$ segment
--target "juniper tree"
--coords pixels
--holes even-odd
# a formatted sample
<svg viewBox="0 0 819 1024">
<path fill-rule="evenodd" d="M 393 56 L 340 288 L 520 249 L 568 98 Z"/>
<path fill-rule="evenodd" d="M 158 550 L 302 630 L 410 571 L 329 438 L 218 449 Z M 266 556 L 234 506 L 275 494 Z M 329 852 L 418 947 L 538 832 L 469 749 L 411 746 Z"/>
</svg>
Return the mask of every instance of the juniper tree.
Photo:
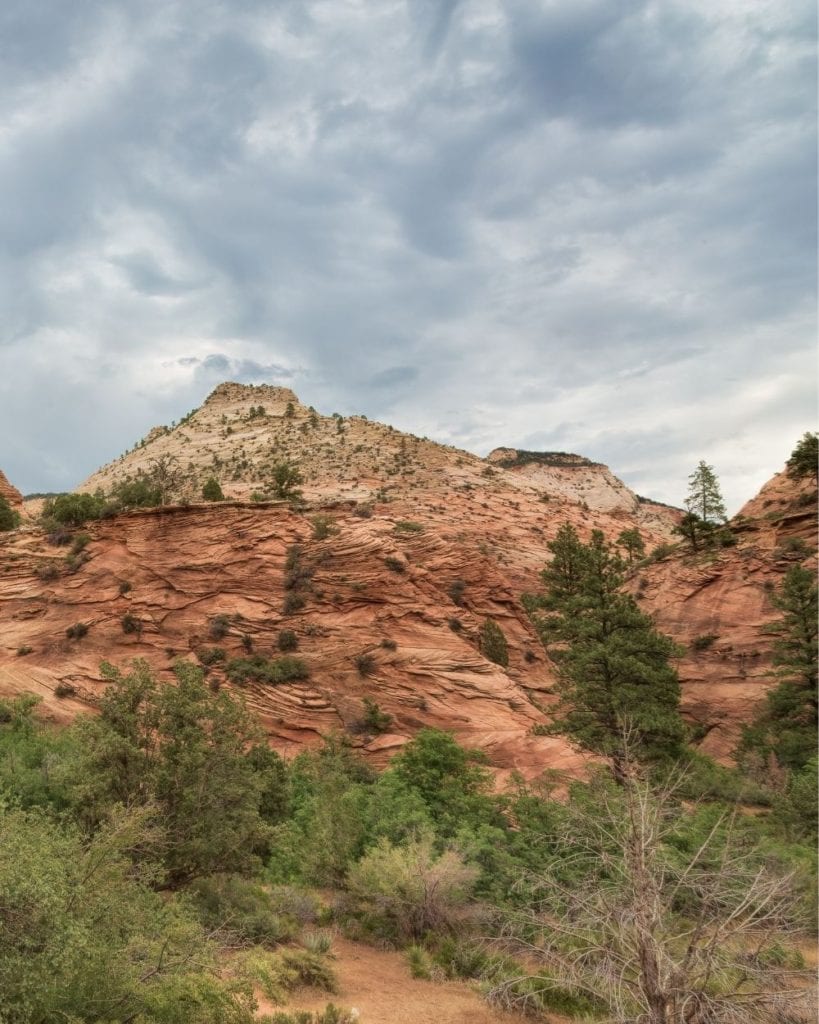
<svg viewBox="0 0 819 1024">
<path fill-rule="evenodd" d="M 587 545 L 581 545 L 572 527 L 563 527 L 552 547 L 556 561 L 541 574 L 548 588 L 546 594 L 526 602 L 541 638 L 557 668 L 559 701 L 551 731 L 565 733 L 579 748 L 610 758 L 615 777 L 622 778 L 623 734 L 629 732 L 632 755 L 642 762 L 668 761 L 679 756 L 683 739 L 683 725 L 679 715 L 680 685 L 670 660 L 681 652 L 670 638 L 658 632 L 649 617 L 640 610 L 631 595 L 622 592 L 624 562 L 598 530 Z"/>
</svg>

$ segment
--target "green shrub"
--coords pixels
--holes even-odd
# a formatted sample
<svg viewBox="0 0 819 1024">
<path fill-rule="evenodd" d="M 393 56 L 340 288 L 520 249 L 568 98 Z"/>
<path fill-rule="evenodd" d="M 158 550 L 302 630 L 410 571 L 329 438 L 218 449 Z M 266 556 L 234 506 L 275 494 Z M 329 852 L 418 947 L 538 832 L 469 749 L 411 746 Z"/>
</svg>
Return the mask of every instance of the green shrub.
<svg viewBox="0 0 819 1024">
<path fill-rule="evenodd" d="M 276 659 L 268 659 L 259 654 L 246 657 L 230 659 L 224 671 L 231 682 L 241 685 L 251 681 L 270 684 L 277 684 L 290 681 L 307 679 L 309 675 L 308 666 L 302 659 L 287 656 Z"/>
<path fill-rule="evenodd" d="M 6 498 L 0 496 L 0 532 L 15 530 L 19 526 L 20 520 L 20 515 L 11 506 Z"/>
<path fill-rule="evenodd" d="M 89 629 L 88 623 L 78 622 L 67 628 L 65 632 L 68 638 L 74 640 L 83 638 L 88 633 Z"/>
<path fill-rule="evenodd" d="M 89 520 L 99 519 L 102 514 L 105 504 L 104 499 L 96 495 L 67 493 L 58 495 L 44 503 L 43 510 L 43 518 L 68 526 L 81 526 Z"/>
<path fill-rule="evenodd" d="M 395 523 L 393 530 L 398 533 L 415 534 L 420 533 L 424 531 L 424 527 L 420 522 L 405 520 L 400 520 Z"/>
<path fill-rule="evenodd" d="M 189 890 L 196 910 L 207 931 L 225 929 L 242 939 L 259 945 L 272 946 L 294 938 L 297 928 L 296 922 L 274 911 L 269 896 L 259 883 L 237 875 L 219 874 L 194 880 Z"/>
<path fill-rule="evenodd" d="M 364 708 L 364 713 L 362 719 L 362 725 L 365 731 L 379 734 L 387 732 L 393 724 L 393 716 L 383 711 L 377 703 L 369 697 L 365 696 L 363 700 Z"/>
<path fill-rule="evenodd" d="M 37 567 L 36 574 L 39 580 L 43 582 L 50 582 L 58 578 L 60 574 L 59 566 L 54 562 L 49 562 Z"/>
<path fill-rule="evenodd" d="M 74 536 L 71 548 L 71 554 L 76 556 L 80 554 L 91 541 L 92 537 L 86 533 L 81 533 Z"/>
<path fill-rule="evenodd" d="M 384 649 L 393 651 L 397 649 L 397 643 L 395 640 L 388 638 L 383 638 L 380 642 L 380 647 Z"/>
<path fill-rule="evenodd" d="M 719 635 L 715 634 L 703 634 L 695 637 L 691 642 L 691 649 L 697 652 L 703 651 L 708 649 L 719 639 Z"/>
<path fill-rule="evenodd" d="M 400 574 L 405 572 L 406 566 L 402 560 L 391 556 L 384 559 L 385 566 L 392 571 Z"/>
<path fill-rule="evenodd" d="M 278 649 L 283 652 L 290 652 L 295 651 L 298 647 L 298 639 L 296 634 L 293 630 L 285 629 L 279 632 L 277 640 Z"/>
<path fill-rule="evenodd" d="M 459 606 L 463 606 L 464 602 L 464 595 L 466 588 L 466 582 L 462 579 L 457 579 L 452 582 L 448 588 L 448 594 L 453 603 Z"/>
<path fill-rule="evenodd" d="M 455 617 L 451 617 L 447 619 L 447 623 L 450 629 L 454 632 L 461 632 L 463 629 L 463 624 L 461 620 Z"/>
<path fill-rule="evenodd" d="M 230 627 L 230 620 L 228 616 L 224 614 L 220 614 L 210 617 L 208 624 L 208 635 L 211 639 L 216 640 L 222 639 L 228 634 Z"/>
<path fill-rule="evenodd" d="M 338 528 L 331 517 L 321 514 L 312 517 L 311 522 L 313 532 L 312 535 L 314 540 L 322 540 L 326 539 L 333 534 L 338 533 Z"/>
<path fill-rule="evenodd" d="M 412 977 L 417 979 L 426 980 L 431 980 L 433 975 L 433 964 L 432 959 L 429 953 L 424 947 L 417 944 L 412 944 L 405 950 L 405 955 L 410 971 Z"/>
<path fill-rule="evenodd" d="M 33 648 L 28 645 L 22 645 L 17 648 L 16 655 L 19 656 L 25 656 L 33 652 Z"/>
<path fill-rule="evenodd" d="M 202 491 L 202 496 L 205 501 L 214 502 L 219 502 L 224 501 L 224 495 L 219 483 L 214 477 L 210 477 L 203 486 Z"/>
<path fill-rule="evenodd" d="M 224 649 L 220 647 L 212 647 L 210 648 L 202 647 L 197 649 L 195 653 L 197 658 L 202 665 L 209 667 L 221 662 L 224 662 L 226 658 L 226 653 Z"/>
<path fill-rule="evenodd" d="M 348 889 L 364 911 L 379 920 L 390 933 L 403 940 L 420 939 L 427 931 L 444 932 L 454 929 L 464 906 L 468 902 L 479 873 L 478 869 L 466 864 L 460 854 L 451 849 L 436 855 L 432 837 L 428 835 L 408 841 L 401 847 L 383 839 L 349 870 Z"/>
<path fill-rule="evenodd" d="M 54 692 L 56 697 L 63 698 L 76 695 L 76 688 L 68 682 L 60 681 L 55 687 Z"/>
<path fill-rule="evenodd" d="M 284 614 L 288 615 L 303 608 L 306 602 L 305 598 L 302 594 L 291 591 L 285 594 L 282 609 Z"/>
<path fill-rule="evenodd" d="M 317 955 L 327 955 L 331 952 L 333 938 L 332 933 L 324 929 L 306 931 L 302 937 L 302 942 L 306 949 L 310 952 Z"/>
<path fill-rule="evenodd" d="M 509 663 L 508 645 L 504 633 L 495 621 L 487 617 L 484 622 L 481 631 L 479 641 L 481 651 L 487 659 L 503 667 L 507 667 Z"/>
</svg>

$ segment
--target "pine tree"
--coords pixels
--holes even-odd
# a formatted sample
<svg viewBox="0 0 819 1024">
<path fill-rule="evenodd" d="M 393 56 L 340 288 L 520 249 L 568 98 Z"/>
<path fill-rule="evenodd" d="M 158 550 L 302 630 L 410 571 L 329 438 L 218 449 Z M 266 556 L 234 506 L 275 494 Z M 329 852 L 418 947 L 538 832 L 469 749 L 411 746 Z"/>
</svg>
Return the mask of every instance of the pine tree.
<svg viewBox="0 0 819 1024">
<path fill-rule="evenodd" d="M 718 524 L 726 521 L 726 511 L 716 475 L 712 467 L 701 460 L 693 473 L 689 476 L 689 492 L 685 501 L 685 505 L 689 513 L 696 515 L 703 523 Z"/>
<path fill-rule="evenodd" d="M 787 462 L 787 473 L 792 479 L 799 480 L 812 477 L 815 481 L 819 476 L 819 437 L 816 433 L 806 432 L 797 444 Z"/>
<path fill-rule="evenodd" d="M 625 549 L 627 553 L 629 567 L 632 565 L 636 557 L 641 557 L 645 552 L 645 545 L 639 530 L 636 527 L 631 529 L 622 531 L 617 538 L 617 544 Z"/>
<path fill-rule="evenodd" d="M 557 667 L 559 702 L 552 731 L 565 733 L 579 748 L 610 758 L 616 778 L 624 777 L 624 737 L 627 733 L 631 756 L 648 763 L 673 759 L 680 755 L 684 727 L 679 715 L 680 686 L 676 673 L 668 661 L 680 652 L 671 639 L 659 633 L 631 596 L 621 591 L 624 563 L 599 531 L 594 532 L 589 545 L 581 545 L 571 527 L 562 530 L 556 558 L 559 564 L 544 571 L 543 577 L 550 589 L 544 597 L 528 602 L 535 624 Z M 538 606 L 549 613 L 545 616 L 538 615 Z"/>
<path fill-rule="evenodd" d="M 773 646 L 773 663 L 777 667 L 780 684 L 768 693 L 765 704 L 753 724 L 745 729 L 739 748 L 739 755 L 755 752 L 764 762 L 772 752 L 780 765 L 795 772 L 803 768 L 816 753 L 817 713 L 817 639 L 819 632 L 817 625 L 818 601 L 816 579 L 810 571 L 798 565 L 787 571 L 780 593 L 773 598 L 773 604 L 784 613 L 780 625 L 781 634 Z"/>
</svg>

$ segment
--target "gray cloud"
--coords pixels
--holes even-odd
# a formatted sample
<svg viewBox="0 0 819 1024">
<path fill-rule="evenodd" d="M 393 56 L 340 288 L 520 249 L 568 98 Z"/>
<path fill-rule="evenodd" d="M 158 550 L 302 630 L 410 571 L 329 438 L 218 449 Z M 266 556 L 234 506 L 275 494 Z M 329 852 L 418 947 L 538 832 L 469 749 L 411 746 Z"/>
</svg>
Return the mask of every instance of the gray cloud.
<svg viewBox="0 0 819 1024">
<path fill-rule="evenodd" d="M 569 448 L 608 463 L 640 492 L 679 502 L 691 467 L 702 457 L 716 465 L 734 507 L 779 466 L 814 415 L 815 252 L 815 9 L 807 0 L 785 5 L 714 5 L 702 0 L 646 0 L 621 6 L 597 0 L 456 0 L 374 4 L 211 0 L 203 7 L 172 0 L 32 4 L 8 0 L 0 14 L 0 190 L 0 302 L 0 465 L 24 491 L 69 487 L 158 423 L 178 418 L 222 378 L 286 383 L 319 409 L 358 412 L 482 452 L 500 444 Z"/>
</svg>

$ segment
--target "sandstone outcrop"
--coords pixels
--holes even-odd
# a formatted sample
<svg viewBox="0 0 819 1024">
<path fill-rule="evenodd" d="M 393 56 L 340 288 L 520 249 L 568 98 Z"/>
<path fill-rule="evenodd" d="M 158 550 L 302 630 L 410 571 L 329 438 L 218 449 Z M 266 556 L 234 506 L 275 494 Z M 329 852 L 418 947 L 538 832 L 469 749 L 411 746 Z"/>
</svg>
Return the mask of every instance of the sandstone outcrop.
<svg viewBox="0 0 819 1024">
<path fill-rule="evenodd" d="M 1 469 L 0 472 L 0 497 L 5 498 L 14 509 L 19 511 L 23 505 L 23 496 L 9 481 Z"/>
<path fill-rule="evenodd" d="M 790 565 L 801 563 L 816 571 L 816 487 L 810 480 L 795 484 L 783 471 L 766 484 L 730 523 L 736 545 L 694 557 L 680 551 L 639 571 L 630 584 L 645 610 L 651 613 L 659 628 L 687 647 L 678 669 L 683 686 L 682 709 L 700 737 L 703 751 L 724 760 L 729 758 L 740 736 L 742 724 L 750 721 L 767 691 L 776 681 L 771 660 L 771 628 L 782 616 L 771 600 Z"/>
<path fill-rule="evenodd" d="M 586 537 L 597 527 L 613 540 L 623 529 L 638 525 L 649 549 L 670 540 L 679 511 L 638 498 L 606 468 L 579 456 L 500 449 L 485 459 L 357 417 L 320 416 L 288 389 L 227 383 L 173 427 L 156 428 L 136 447 L 86 480 L 84 490 L 107 489 L 171 458 L 180 471 L 175 505 L 127 513 L 87 525 L 90 542 L 76 554 L 54 546 L 33 522 L 0 538 L 0 696 L 32 691 L 42 696 L 47 712 L 62 720 L 93 708 L 103 685 L 100 661 L 124 665 L 143 657 L 170 682 L 174 660 L 209 661 L 208 676 L 214 686 L 227 685 L 224 661 L 252 653 L 276 658 L 280 631 L 292 629 L 310 677 L 278 685 L 247 683 L 241 688 L 278 748 L 291 753 L 333 731 L 347 730 L 374 764 L 383 764 L 420 726 L 451 729 L 461 741 L 484 748 L 501 772 L 515 769 L 530 777 L 549 767 L 579 773 L 585 761 L 562 740 L 536 735 L 535 725 L 548 721 L 555 676 L 520 603 L 521 593 L 538 589 L 549 541 L 566 521 Z M 771 680 L 770 639 L 763 628 L 777 617 L 769 595 L 804 544 L 814 544 L 813 510 L 786 477 L 734 524 L 737 546 L 697 561 L 679 552 L 637 570 L 629 584 L 663 629 L 690 648 L 680 665 L 686 717 L 700 729 L 704 749 L 723 758 Z M 294 510 L 284 502 L 250 501 L 269 488 L 271 466 L 283 460 L 298 464 L 304 477 L 302 508 Z M 487 616 L 499 623 L 509 643 L 509 666 L 492 664 L 480 650 L 479 631 Z M 394 720 L 384 735 L 367 734 L 362 723 L 364 696 L 372 697 Z M 211 475 L 219 479 L 228 501 L 203 504 L 200 487 Z M 66 635 L 77 623 L 89 627 L 83 636 Z"/>
</svg>

